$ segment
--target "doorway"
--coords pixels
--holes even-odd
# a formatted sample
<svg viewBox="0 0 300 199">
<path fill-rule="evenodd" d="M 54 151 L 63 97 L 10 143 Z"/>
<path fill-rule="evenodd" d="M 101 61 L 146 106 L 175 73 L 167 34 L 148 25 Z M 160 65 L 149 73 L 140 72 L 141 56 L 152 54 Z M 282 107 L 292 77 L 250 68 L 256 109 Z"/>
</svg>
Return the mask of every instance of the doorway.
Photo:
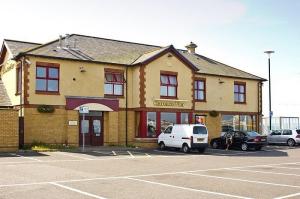
<svg viewBox="0 0 300 199">
<path fill-rule="evenodd" d="M 102 112 L 93 111 L 88 114 L 85 115 L 84 120 L 83 119 L 83 115 L 80 114 L 79 137 L 79 145 L 82 146 L 83 144 L 83 133 L 84 135 L 85 145 L 88 146 L 102 146 L 104 141 L 103 115 Z"/>
</svg>

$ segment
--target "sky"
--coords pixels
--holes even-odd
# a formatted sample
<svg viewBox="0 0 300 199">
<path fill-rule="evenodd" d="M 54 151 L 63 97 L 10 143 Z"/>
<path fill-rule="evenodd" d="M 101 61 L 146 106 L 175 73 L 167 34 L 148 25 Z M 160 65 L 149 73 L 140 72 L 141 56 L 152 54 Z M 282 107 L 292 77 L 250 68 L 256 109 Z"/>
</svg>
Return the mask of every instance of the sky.
<svg viewBox="0 0 300 199">
<path fill-rule="evenodd" d="M 0 42 L 4 39 L 12 39 L 43 43 L 56 39 L 61 35 L 74 33 L 164 46 L 172 44 L 177 48 L 184 49 L 186 44 L 192 41 L 198 45 L 196 52 L 219 61 L 262 77 L 268 79 L 268 58 L 264 50 L 275 50 L 271 57 L 272 109 L 275 116 L 295 116 L 300 117 L 300 94 L 298 87 L 300 80 L 300 58 L 299 54 L 300 40 L 300 1 L 296 0 L 25 0 L 0 0 L 0 17 L 1 21 L 0 32 Z M 268 82 L 265 82 L 263 88 L 263 114 L 268 117 Z"/>
</svg>

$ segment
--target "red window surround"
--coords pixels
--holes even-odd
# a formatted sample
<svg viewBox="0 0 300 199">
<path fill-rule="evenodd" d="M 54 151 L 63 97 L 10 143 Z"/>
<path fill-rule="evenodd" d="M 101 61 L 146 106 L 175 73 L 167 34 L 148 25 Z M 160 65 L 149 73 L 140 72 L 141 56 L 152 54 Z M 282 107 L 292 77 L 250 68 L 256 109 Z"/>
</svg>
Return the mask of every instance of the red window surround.
<svg viewBox="0 0 300 199">
<path fill-rule="evenodd" d="M 197 78 L 194 83 L 194 97 L 196 101 L 198 101 L 205 102 L 206 100 L 206 79 L 204 78 Z"/>
<path fill-rule="evenodd" d="M 59 69 L 60 65 L 56 63 L 37 62 L 36 65 L 36 94 L 52 94 L 56 95 L 59 94 L 59 83 L 60 71 Z M 43 82 L 39 87 L 38 83 L 39 81 L 42 82 Z"/>
<path fill-rule="evenodd" d="M 234 103 L 237 104 L 245 104 L 246 102 L 246 83 L 244 82 L 239 82 L 235 81 L 234 84 Z"/>
<path fill-rule="evenodd" d="M 177 99 L 177 89 L 178 85 L 177 78 L 177 74 L 176 72 L 162 71 L 161 70 L 160 79 L 160 96 L 161 98 L 172 99 Z"/>
<path fill-rule="evenodd" d="M 119 97 L 123 97 L 124 95 L 124 82 L 125 84 L 124 75 L 124 71 L 120 70 L 112 69 L 105 69 L 105 80 L 104 91 L 104 95 L 108 97 L 112 96 Z"/>
</svg>

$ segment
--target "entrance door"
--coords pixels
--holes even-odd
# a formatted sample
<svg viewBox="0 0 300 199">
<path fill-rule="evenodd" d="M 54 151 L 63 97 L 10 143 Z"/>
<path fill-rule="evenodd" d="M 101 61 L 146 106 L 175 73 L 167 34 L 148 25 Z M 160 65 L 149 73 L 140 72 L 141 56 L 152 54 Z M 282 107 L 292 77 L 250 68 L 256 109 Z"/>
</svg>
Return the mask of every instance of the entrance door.
<svg viewBox="0 0 300 199">
<path fill-rule="evenodd" d="M 83 139 L 83 132 L 85 137 L 85 145 L 92 146 L 99 146 L 103 145 L 103 117 L 101 116 L 85 116 L 85 120 L 84 121 L 82 116 L 80 116 L 80 120 L 79 131 L 80 131 L 79 136 L 79 142 L 82 147 Z"/>
</svg>

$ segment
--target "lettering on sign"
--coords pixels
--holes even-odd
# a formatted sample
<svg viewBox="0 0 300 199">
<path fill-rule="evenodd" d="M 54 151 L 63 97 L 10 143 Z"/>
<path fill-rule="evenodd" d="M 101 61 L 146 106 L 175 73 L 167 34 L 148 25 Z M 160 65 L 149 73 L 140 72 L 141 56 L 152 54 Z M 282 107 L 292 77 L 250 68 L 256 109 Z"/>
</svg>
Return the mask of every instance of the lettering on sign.
<svg viewBox="0 0 300 199">
<path fill-rule="evenodd" d="M 2 75 L 8 72 L 14 68 L 15 66 L 15 62 L 13 61 L 8 61 L 7 63 L 2 70 L 1 75 Z"/>
<path fill-rule="evenodd" d="M 186 101 L 184 100 L 154 100 L 153 103 L 155 106 L 163 106 L 178 107 L 184 107 L 184 105 Z"/>
</svg>

